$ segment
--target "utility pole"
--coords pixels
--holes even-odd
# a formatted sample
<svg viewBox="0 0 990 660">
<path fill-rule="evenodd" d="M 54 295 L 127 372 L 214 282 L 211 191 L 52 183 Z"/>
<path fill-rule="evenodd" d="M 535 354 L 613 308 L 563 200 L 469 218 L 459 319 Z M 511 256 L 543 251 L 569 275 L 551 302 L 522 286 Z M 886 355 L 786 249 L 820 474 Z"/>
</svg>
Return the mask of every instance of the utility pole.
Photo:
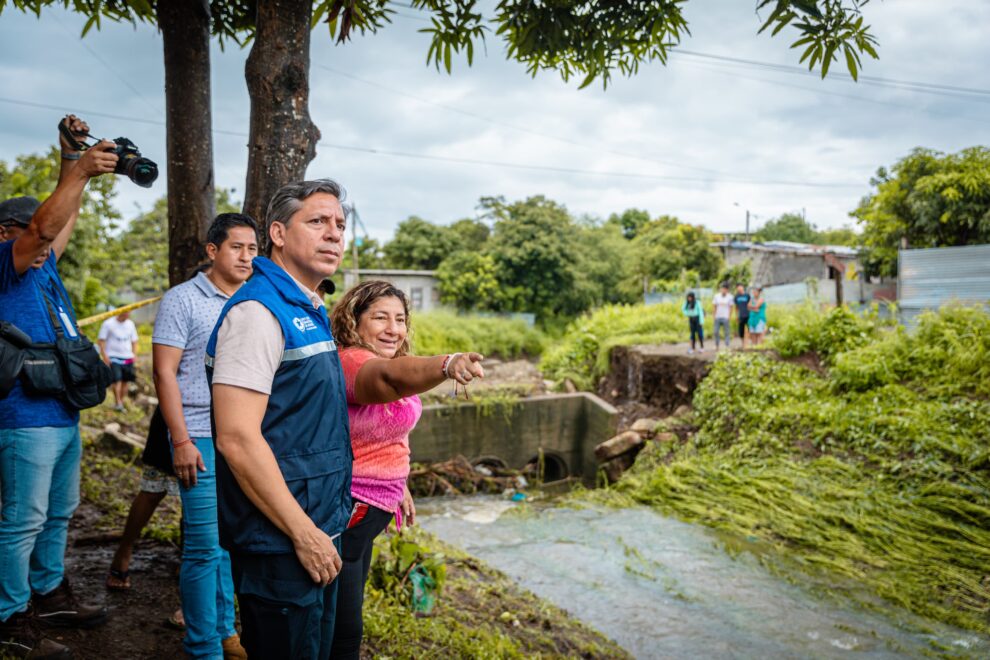
<svg viewBox="0 0 990 660">
<path fill-rule="evenodd" d="M 750 241 L 750 212 L 747 208 L 746 213 L 746 218 L 745 229 L 746 241 Z"/>
<path fill-rule="evenodd" d="M 352 234 L 351 239 L 351 245 L 352 267 L 351 271 L 353 283 L 352 286 L 355 286 L 360 283 L 359 268 L 359 248 L 357 236 L 357 229 L 360 222 L 360 218 L 357 211 L 356 204 L 352 204 L 350 210 Z"/>
<path fill-rule="evenodd" d="M 356 217 L 353 223 L 352 221 L 352 262 L 355 281 L 357 283 L 359 264 L 359 248 L 357 238 L 357 227 L 358 223 Z M 356 215 L 356 207 L 352 207 L 352 213 Z"/>
</svg>

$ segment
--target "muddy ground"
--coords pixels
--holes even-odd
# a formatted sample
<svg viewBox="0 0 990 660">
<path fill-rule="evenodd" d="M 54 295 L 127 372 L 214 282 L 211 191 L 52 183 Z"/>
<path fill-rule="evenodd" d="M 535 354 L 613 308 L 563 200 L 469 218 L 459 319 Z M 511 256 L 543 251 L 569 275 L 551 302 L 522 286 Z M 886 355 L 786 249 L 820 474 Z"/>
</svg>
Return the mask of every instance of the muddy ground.
<svg viewBox="0 0 990 660">
<path fill-rule="evenodd" d="M 131 566 L 131 590 L 122 593 L 106 591 L 104 584 L 117 543 L 109 539 L 94 544 L 94 523 L 103 515 L 92 503 L 84 502 L 79 508 L 70 525 L 69 545 L 66 556 L 66 568 L 75 592 L 84 602 L 105 604 L 111 613 L 107 625 L 88 631 L 65 631 L 51 637 L 72 648 L 77 659 L 123 659 L 128 658 L 171 659 L 184 657 L 181 644 L 183 633 L 166 627 L 165 622 L 179 605 L 177 573 L 179 554 L 175 545 L 144 539 L 137 544 Z"/>
</svg>

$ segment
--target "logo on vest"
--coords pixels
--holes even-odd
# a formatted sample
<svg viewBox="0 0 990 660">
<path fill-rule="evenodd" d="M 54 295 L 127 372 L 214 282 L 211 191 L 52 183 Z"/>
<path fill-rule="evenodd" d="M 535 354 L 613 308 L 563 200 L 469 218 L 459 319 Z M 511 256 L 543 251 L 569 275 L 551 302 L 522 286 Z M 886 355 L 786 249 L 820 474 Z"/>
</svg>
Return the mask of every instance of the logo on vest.
<svg viewBox="0 0 990 660">
<path fill-rule="evenodd" d="M 316 329 L 317 327 L 311 318 L 307 316 L 308 317 L 295 317 L 292 321 L 293 325 L 299 330 L 303 332 Z"/>
</svg>

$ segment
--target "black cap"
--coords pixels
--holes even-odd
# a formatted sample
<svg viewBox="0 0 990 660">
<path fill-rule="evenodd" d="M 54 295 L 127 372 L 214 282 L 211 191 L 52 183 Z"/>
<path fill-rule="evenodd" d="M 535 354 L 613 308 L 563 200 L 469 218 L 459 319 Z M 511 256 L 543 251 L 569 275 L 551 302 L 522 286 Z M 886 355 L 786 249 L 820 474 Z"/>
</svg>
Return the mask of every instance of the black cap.
<svg viewBox="0 0 990 660">
<path fill-rule="evenodd" d="M 30 224 L 31 219 L 39 207 L 41 203 L 33 197 L 25 196 L 8 199 L 0 204 L 0 225 L 10 225 L 14 224 L 26 227 Z"/>
</svg>

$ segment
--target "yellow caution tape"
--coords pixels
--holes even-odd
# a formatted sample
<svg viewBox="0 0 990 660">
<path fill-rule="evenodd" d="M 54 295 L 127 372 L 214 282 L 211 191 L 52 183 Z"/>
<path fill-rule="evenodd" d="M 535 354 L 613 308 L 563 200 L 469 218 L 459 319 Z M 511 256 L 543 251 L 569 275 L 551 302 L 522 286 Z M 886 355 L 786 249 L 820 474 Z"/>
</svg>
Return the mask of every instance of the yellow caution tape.
<svg viewBox="0 0 990 660">
<path fill-rule="evenodd" d="M 131 311 L 151 304 L 160 300 L 163 296 L 157 296 L 152 298 L 125 305 L 116 309 L 111 310 L 79 320 L 76 324 L 81 327 L 102 321 L 122 313 Z"/>
</svg>

